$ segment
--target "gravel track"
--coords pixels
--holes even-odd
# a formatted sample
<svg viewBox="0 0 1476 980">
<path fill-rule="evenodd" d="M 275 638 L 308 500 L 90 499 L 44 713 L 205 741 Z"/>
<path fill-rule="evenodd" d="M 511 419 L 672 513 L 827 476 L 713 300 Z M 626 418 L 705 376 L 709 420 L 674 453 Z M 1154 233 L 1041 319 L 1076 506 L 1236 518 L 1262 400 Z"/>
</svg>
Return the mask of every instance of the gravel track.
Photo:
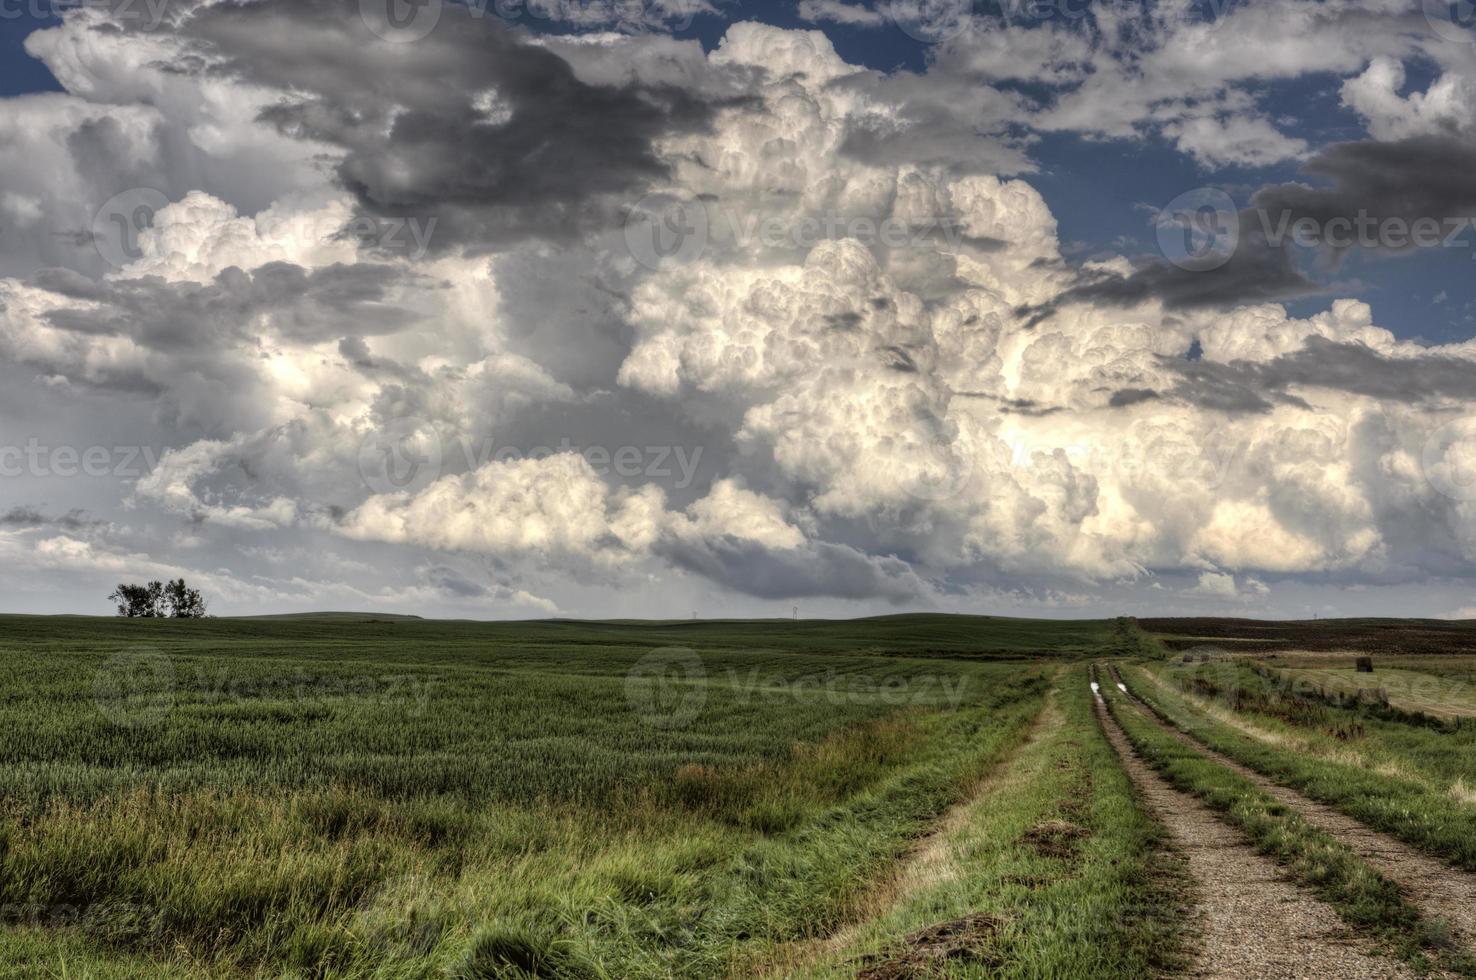
<svg viewBox="0 0 1476 980">
<path fill-rule="evenodd" d="M 1208 807 L 1189 794 L 1176 789 L 1139 757 L 1099 696 L 1094 704 L 1101 723 L 1147 811 L 1163 826 L 1176 847 L 1184 854 L 1194 883 L 1199 949 L 1192 967 L 1183 975 L 1192 977 L 1260 980 L 1380 978 L 1401 978 L 1414 976 L 1403 963 L 1379 954 L 1370 942 L 1355 935 L 1330 907 L 1287 880 L 1276 863 L 1257 852 L 1241 833 L 1217 818 Z"/>
<path fill-rule="evenodd" d="M 1476 937 L 1476 875 L 1450 866 L 1389 835 L 1370 828 L 1335 809 L 1311 799 L 1214 750 L 1189 733 L 1163 721 L 1130 693 L 1128 698 L 1144 716 L 1204 756 L 1237 773 L 1298 814 L 1310 824 L 1350 847 L 1375 869 L 1402 888 L 1407 899 L 1428 916 L 1444 920 L 1458 940 L 1470 950 Z M 1115 667 L 1111 668 L 1114 679 L 1121 681 Z"/>
</svg>

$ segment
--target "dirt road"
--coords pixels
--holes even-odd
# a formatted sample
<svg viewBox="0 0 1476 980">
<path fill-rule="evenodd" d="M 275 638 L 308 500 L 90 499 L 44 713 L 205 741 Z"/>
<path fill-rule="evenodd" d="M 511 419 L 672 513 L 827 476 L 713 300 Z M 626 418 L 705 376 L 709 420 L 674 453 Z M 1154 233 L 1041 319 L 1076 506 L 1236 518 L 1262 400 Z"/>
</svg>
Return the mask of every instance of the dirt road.
<svg viewBox="0 0 1476 980">
<path fill-rule="evenodd" d="M 1196 884 L 1198 955 L 1188 977 L 1231 978 L 1338 980 L 1413 977 L 1403 963 L 1380 955 L 1372 944 L 1355 936 L 1330 907 L 1286 880 L 1275 863 L 1258 853 L 1238 831 L 1218 819 L 1210 809 L 1192 796 L 1176 790 L 1139 757 L 1098 696 L 1095 708 L 1110 742 L 1117 751 L 1147 810 L 1164 826 L 1174 845 L 1186 855 L 1189 873 Z"/>
</svg>

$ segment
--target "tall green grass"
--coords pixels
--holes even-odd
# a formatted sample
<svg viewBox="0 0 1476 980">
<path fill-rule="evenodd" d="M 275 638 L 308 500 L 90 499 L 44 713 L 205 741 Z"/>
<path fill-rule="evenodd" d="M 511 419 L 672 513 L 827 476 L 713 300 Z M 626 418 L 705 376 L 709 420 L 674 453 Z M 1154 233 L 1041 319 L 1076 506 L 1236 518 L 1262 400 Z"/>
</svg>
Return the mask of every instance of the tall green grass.
<svg viewBox="0 0 1476 980">
<path fill-rule="evenodd" d="M 947 659 L 841 652 L 839 640 L 805 650 L 694 647 L 701 669 L 641 686 L 651 625 L 625 647 L 592 626 L 559 643 L 560 624 L 535 624 L 535 642 L 490 645 L 481 624 L 277 620 L 209 621 L 177 634 L 127 623 L 65 622 L 52 633 L 19 616 L 0 625 L 0 905 L 9 910 L 0 950 L 49 970 L 81 958 L 99 975 L 184 974 L 328 977 L 721 976 L 763 947 L 829 931 L 851 914 L 871 880 L 1025 732 L 1048 683 L 1034 664 L 969 658 L 956 645 Z"/>
<path fill-rule="evenodd" d="M 929 882 L 893 905 L 876 911 L 847 946 L 787 976 L 852 977 L 858 967 L 905 964 L 917 958 L 916 937 L 931 927 L 968 920 L 977 933 L 967 948 L 944 962 L 939 976 L 1006 978 L 1083 977 L 1133 979 L 1174 973 L 1185 965 L 1184 879 L 1180 859 L 1165 847 L 1159 827 L 1138 807 L 1131 785 L 1094 717 L 1085 667 L 1066 671 L 1034 741 L 1004 771 L 996 773 L 944 842 L 948 861 Z"/>
</svg>

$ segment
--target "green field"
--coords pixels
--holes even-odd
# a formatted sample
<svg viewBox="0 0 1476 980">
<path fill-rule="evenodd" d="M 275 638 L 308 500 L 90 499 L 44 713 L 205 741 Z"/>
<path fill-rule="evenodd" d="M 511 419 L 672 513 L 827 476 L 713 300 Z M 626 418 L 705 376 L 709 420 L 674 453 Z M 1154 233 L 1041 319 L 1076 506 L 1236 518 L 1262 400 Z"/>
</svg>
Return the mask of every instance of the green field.
<svg viewBox="0 0 1476 980">
<path fill-rule="evenodd" d="M 780 944 L 827 932 L 852 913 L 874 879 L 993 762 L 1018 743 L 1041 707 L 1053 664 L 1098 649 L 1112 638 L 1111 624 L 1061 624 L 946 617 L 893 617 L 859 622 L 485 623 L 334 617 L 183 622 L 7 617 L 0 619 L 0 773 L 5 931 L 0 959 L 21 975 L 142 975 L 160 969 L 204 975 L 405 976 L 708 976 L 746 969 Z"/>
<path fill-rule="evenodd" d="M 1222 750 L 1459 866 L 1476 868 L 1476 808 L 1460 789 L 1476 785 L 1476 752 L 1443 752 L 1476 731 L 1363 706 L 1306 705 L 1300 715 L 1267 698 L 1226 698 L 1190 678 L 1226 676 L 1226 665 L 1186 665 L 1132 621 L 1063 622 L 952 616 L 896 616 L 857 621 L 463 622 L 342 615 L 187 621 L 0 616 L 0 977 L 624 978 L 629 977 L 1138 977 L 1181 973 L 1199 953 L 1184 904 L 1195 892 L 1154 815 L 1144 808 L 1094 712 L 1088 667 L 1112 662 L 1164 712 Z M 1321 868 L 1323 899 L 1406 962 L 1461 971 L 1464 959 L 1431 949 L 1433 925 L 1350 851 L 1293 822 L 1209 762 L 1173 747 L 1114 695 L 1109 705 L 1141 755 L 1292 867 Z M 1239 659 L 1228 667 L 1248 691 L 1265 678 Z"/>
</svg>

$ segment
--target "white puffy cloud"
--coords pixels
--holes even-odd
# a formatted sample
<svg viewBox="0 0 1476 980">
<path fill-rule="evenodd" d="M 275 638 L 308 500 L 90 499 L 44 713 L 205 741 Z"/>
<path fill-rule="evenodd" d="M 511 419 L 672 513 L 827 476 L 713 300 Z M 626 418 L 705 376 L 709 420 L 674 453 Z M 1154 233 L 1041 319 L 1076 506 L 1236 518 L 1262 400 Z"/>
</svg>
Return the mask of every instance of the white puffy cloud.
<svg viewBox="0 0 1476 980">
<path fill-rule="evenodd" d="M 1436 47 L 1433 32 L 1417 15 L 1400 24 L 1409 11 L 1378 0 L 1293 0 L 1248 4 L 1179 0 L 1152 4 L 1004 6 L 1004 16 L 974 15 L 942 42 L 934 59 L 935 72 L 984 80 L 1023 79 L 1046 87 L 1027 120 L 1037 130 L 1074 132 L 1123 140 L 1159 133 L 1202 164 L 1261 166 L 1298 158 L 1309 148 L 1303 140 L 1288 135 L 1261 103 L 1266 84 L 1316 73 L 1353 74 L 1374 58 L 1410 56 Z"/>
<path fill-rule="evenodd" d="M 79 402 L 78 425 L 122 398 L 154 404 L 159 463 L 132 487 L 130 519 L 157 531 L 149 544 L 26 532 L 32 560 L 52 572 L 64 567 L 206 569 L 241 560 L 265 571 L 211 580 L 242 603 L 278 601 L 296 577 L 314 595 L 544 611 L 586 608 L 591 594 L 681 588 L 774 603 L 795 596 L 922 604 L 965 593 L 1064 596 L 1178 576 L 1201 594 L 1256 599 L 1272 580 L 1408 581 L 1476 573 L 1476 504 L 1463 495 L 1476 437 L 1461 425 L 1476 398 L 1455 380 L 1476 357 L 1472 344 L 1433 349 L 1399 340 L 1356 298 L 1301 319 L 1274 303 L 1168 313 L 1156 299 L 1120 307 L 1066 306 L 1036 323 L 1023 314 L 1071 288 L 1052 216 L 1015 144 L 990 128 L 1019 104 L 983 84 L 958 107 L 989 166 L 957 166 L 959 143 L 906 72 L 884 77 L 844 62 L 823 33 L 737 23 L 709 55 L 693 42 L 606 34 L 538 40 L 586 85 L 663 84 L 714 98 L 710 120 L 656 138 L 649 184 L 630 192 L 627 213 L 648 189 L 703 217 L 700 248 L 648 268 L 619 225 L 455 247 L 392 250 L 343 232 L 363 204 L 310 158 L 342 150 L 282 134 L 256 115 L 285 92 L 204 72 L 165 71 L 183 41 L 104 32 L 80 14 L 32 41 L 69 94 L 0 102 L 0 126 L 33 153 L 0 188 L 0 208 L 27 234 L 89 224 L 99 186 L 69 147 L 103 130 L 120 180 L 153 170 L 167 199 L 119 267 L 16 256 L 0 286 L 0 353 Z M 1235 29 L 1168 21 L 1133 72 L 1103 43 L 1051 24 L 1008 30 L 1010 59 L 970 55 L 963 39 L 938 49 L 938 76 L 1048 79 L 1062 88 L 1037 125 L 1123 138 L 1151 125 L 1202 163 L 1265 164 L 1305 154 L 1236 87 L 1316 69 L 1351 75 L 1342 96 L 1382 139 L 1456 124 L 1457 81 L 1404 97 L 1397 38 L 1359 36 L 1357 6 L 1290 6 L 1311 40 L 1253 9 L 1233 11 Z M 693 461 L 685 479 L 607 465 L 620 446 Z M 1435 366 L 1446 380 L 1422 386 L 1398 380 Z M 834 5 L 809 4 L 814 20 L 855 16 Z M 489 95 L 479 112 L 513 112 Z M 1075 88 L 1089 70 L 1107 82 Z M 37 271 L 59 263 L 90 274 Z"/>
<path fill-rule="evenodd" d="M 845 2 L 841 0 L 801 0 L 798 6 L 798 13 L 801 19 L 810 23 L 830 23 L 846 25 L 876 27 L 892 23 L 886 14 L 879 10 Z"/>
<path fill-rule="evenodd" d="M 607 486 L 581 457 L 559 454 L 542 460 L 531 459 L 488 464 L 465 476 L 444 476 L 417 494 L 374 495 L 345 517 L 340 530 L 349 537 L 395 542 L 411 541 L 437 548 L 490 552 L 587 555 L 622 546 L 611 527 L 618 517 L 610 512 Z"/>
<path fill-rule="evenodd" d="M 21 221 L 22 233 L 0 238 L 0 274 L 24 275 L 46 266 L 62 266 L 97 273 L 111 271 L 114 253 L 93 246 L 94 230 L 109 228 L 104 206 L 118 196 L 148 192 L 176 202 L 192 191 L 203 191 L 251 214 L 266 208 L 273 201 L 294 193 L 329 193 L 318 161 L 333 148 L 284 136 L 257 121 L 260 111 L 281 95 L 202 70 L 204 65 L 169 31 L 118 30 L 106 11 L 94 4 L 68 11 L 60 24 L 28 35 L 26 52 L 43 61 L 67 92 L 6 99 L 0 115 L 0 163 L 6 176 L 0 208 Z"/>
<path fill-rule="evenodd" d="M 939 175 L 842 159 L 823 169 L 817 160 L 860 108 L 831 86 L 788 77 L 756 104 L 724 117 L 713 133 L 684 137 L 680 157 L 721 162 L 721 170 L 693 173 L 689 189 L 703 197 L 708 218 L 735 212 L 785 228 L 829 202 L 850 221 L 836 237 L 795 249 L 792 236 L 717 238 L 697 260 L 663 267 L 637 287 L 630 315 L 639 336 L 619 375 L 622 383 L 683 405 L 715 399 L 743 408 L 740 444 L 755 457 L 768 459 L 822 527 L 866 527 L 873 548 L 913 553 L 935 570 L 985 566 L 1020 575 L 1064 574 L 1099 580 L 1205 566 L 1284 574 L 1336 571 L 1391 575 L 1407 559 L 1405 529 L 1438 496 L 1415 468 L 1383 467 L 1375 484 L 1360 458 L 1383 451 L 1390 426 L 1403 444 L 1420 438 L 1431 417 L 1325 381 L 1280 390 L 1275 410 L 1228 411 L 1208 403 L 1176 366 L 1196 339 L 1206 364 L 1276 364 L 1318 339 L 1406 359 L 1430 353 L 1374 325 L 1367 304 L 1345 299 L 1304 321 L 1271 304 L 1169 319 L 1153 301 L 1125 309 L 1073 308 L 1031 328 L 1014 312 L 1063 288 L 1050 271 L 1057 255 L 1054 220 L 1027 182 Z M 923 215 L 965 231 L 957 239 L 914 240 L 905 251 L 882 248 L 863 230 L 891 220 L 914 224 Z M 768 199 L 752 187 L 754 160 L 784 180 L 785 197 Z M 1215 151 L 1248 163 L 1263 125 L 1241 120 L 1242 149 Z M 762 42 L 762 30 L 742 33 L 742 51 Z M 738 153 L 740 134 L 763 152 Z M 1287 143 L 1265 159 L 1304 151 Z"/>
<path fill-rule="evenodd" d="M 806 538 L 801 530 L 787 521 L 779 502 L 748 490 L 732 479 L 722 479 L 714 484 L 710 493 L 690 506 L 687 515 L 676 522 L 673 533 L 685 538 L 732 537 L 777 549 L 790 549 L 802 546 Z"/>
<path fill-rule="evenodd" d="M 206 282 L 233 266 L 250 271 L 272 262 L 286 262 L 312 269 L 358 260 L 357 245 L 338 234 L 352 220 L 352 206 L 346 197 L 333 199 L 320 208 L 302 209 L 279 203 L 254 216 L 241 216 L 233 206 L 201 191 L 193 191 L 177 202 L 167 204 L 153 215 L 152 223 L 138 232 L 136 246 L 139 255 L 126 267 L 111 274 L 116 278 L 158 276 L 167 280 Z"/>
<path fill-rule="evenodd" d="M 1287 136 L 1277 130 L 1265 119 L 1234 115 L 1224 119 L 1208 116 L 1191 117 L 1164 126 L 1164 134 L 1173 139 L 1179 149 L 1205 165 L 1264 166 L 1305 155 L 1309 146 L 1304 140 Z"/>
<path fill-rule="evenodd" d="M 1476 77 L 1455 72 L 1444 73 L 1432 81 L 1424 92 L 1413 91 L 1403 97 L 1399 93 L 1405 88 L 1406 76 L 1404 64 L 1395 58 L 1383 56 L 1372 59 L 1363 73 L 1344 82 L 1341 92 L 1343 103 L 1364 118 L 1370 135 L 1379 140 L 1397 140 L 1420 136 L 1470 134 L 1476 126 Z"/>
</svg>

